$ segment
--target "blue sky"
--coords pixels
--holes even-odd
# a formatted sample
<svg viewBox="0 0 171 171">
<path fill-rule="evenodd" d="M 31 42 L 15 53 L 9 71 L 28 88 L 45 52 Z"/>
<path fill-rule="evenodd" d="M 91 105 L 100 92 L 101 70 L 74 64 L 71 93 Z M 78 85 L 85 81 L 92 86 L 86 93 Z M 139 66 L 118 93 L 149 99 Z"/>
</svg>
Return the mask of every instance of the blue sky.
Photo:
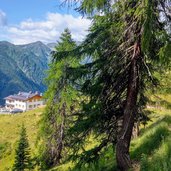
<svg viewBox="0 0 171 171">
<path fill-rule="evenodd" d="M 82 40 L 87 33 L 86 29 L 87 30 L 90 24 L 89 20 L 81 16 L 76 12 L 70 8 L 70 10 L 67 6 L 63 7 L 60 6 L 62 0 L 0 0 L 0 41 L 5 40 L 9 41 L 15 44 L 23 44 L 32 42 L 37 41 L 42 41 L 46 43 L 57 41 L 62 31 L 67 27 L 71 30 L 73 38 L 78 41 Z"/>
</svg>

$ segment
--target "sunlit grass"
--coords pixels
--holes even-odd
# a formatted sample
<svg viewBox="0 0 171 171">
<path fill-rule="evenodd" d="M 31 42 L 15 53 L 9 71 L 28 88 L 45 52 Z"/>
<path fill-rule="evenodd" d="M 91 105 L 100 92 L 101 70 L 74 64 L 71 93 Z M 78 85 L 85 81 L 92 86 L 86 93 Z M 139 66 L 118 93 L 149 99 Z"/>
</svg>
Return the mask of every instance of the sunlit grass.
<svg viewBox="0 0 171 171">
<path fill-rule="evenodd" d="M 163 139 L 169 136 L 169 132 L 166 124 L 162 123 L 163 124 L 158 125 L 155 127 L 144 133 L 141 137 L 137 139 L 132 142 L 131 150 L 131 154 L 132 158 L 136 158 L 134 159 L 140 158 L 142 154 L 151 155 L 156 149 L 160 147 L 161 144 Z"/>
<path fill-rule="evenodd" d="M 0 115 L 0 153 L 3 155 L 0 155 L 0 171 L 4 171 L 9 169 L 6 168 L 10 168 L 12 165 L 14 160 L 16 144 L 19 138 L 19 134 L 20 130 L 22 124 L 24 124 L 27 130 L 27 133 L 31 150 L 32 150 L 32 153 L 36 153 L 35 149 L 35 145 L 38 129 L 38 122 L 40 118 L 40 116 L 44 109 L 43 108 L 39 108 L 32 111 L 24 112 L 26 113 L 16 114 L 4 115 Z"/>
<path fill-rule="evenodd" d="M 144 171 L 170 171 L 171 169 L 171 138 L 169 137 L 165 139 L 164 138 L 161 145 L 159 149 L 158 147 L 151 156 L 143 155 L 141 159 L 141 170 Z"/>
<path fill-rule="evenodd" d="M 145 171 L 170 171 L 171 169 L 171 109 L 169 106 L 171 102 L 171 95 L 158 95 L 157 99 L 155 97 L 151 97 L 154 103 L 149 105 L 151 106 L 147 109 L 152 112 L 150 115 L 150 120 L 146 126 L 141 126 L 140 136 L 133 140 L 132 139 L 130 152 L 131 154 L 131 158 L 139 164 L 140 170 Z M 35 110 L 20 114 L 12 115 L 0 115 L 0 171 L 10 171 L 14 158 L 16 143 L 19 137 L 19 133 L 21 124 L 24 123 L 27 130 L 27 133 L 31 149 L 33 154 L 37 152 L 35 146 L 38 129 L 38 123 L 40 119 L 41 114 L 44 109 L 37 109 Z M 115 153 L 114 149 L 110 146 L 104 149 L 98 161 L 89 165 L 85 165 L 80 168 L 76 168 L 76 162 L 74 161 L 67 162 L 58 167 L 51 169 L 51 171 L 113 171 L 113 170 L 117 171 L 116 164 Z M 97 140 L 91 135 L 87 144 L 86 149 L 90 149 L 97 144 Z M 162 100 L 159 103 L 158 99 Z M 39 171 L 38 167 L 36 171 Z M 158 102 L 156 106 L 156 101 Z"/>
<path fill-rule="evenodd" d="M 132 159 L 138 163 L 140 170 L 145 171 L 170 171 L 171 169 L 171 114 L 171 110 L 170 106 L 171 100 L 171 95 L 158 95 L 161 101 L 152 97 L 155 103 L 148 109 L 152 112 L 150 115 L 150 120 L 145 127 L 141 126 L 141 130 L 140 135 L 137 139 L 132 140 L 131 145 L 130 153 Z M 83 166 L 78 169 L 74 168 L 74 165 L 71 166 L 69 163 L 61 165 L 61 166 L 54 169 L 54 171 L 69 171 L 67 170 L 76 171 L 104 171 L 102 170 L 109 171 L 113 171 L 113 170 L 117 171 L 116 163 L 115 154 L 112 147 L 109 147 L 101 156 L 98 162 L 90 164 L 89 166 Z M 156 103 L 157 100 L 157 105 Z"/>
</svg>

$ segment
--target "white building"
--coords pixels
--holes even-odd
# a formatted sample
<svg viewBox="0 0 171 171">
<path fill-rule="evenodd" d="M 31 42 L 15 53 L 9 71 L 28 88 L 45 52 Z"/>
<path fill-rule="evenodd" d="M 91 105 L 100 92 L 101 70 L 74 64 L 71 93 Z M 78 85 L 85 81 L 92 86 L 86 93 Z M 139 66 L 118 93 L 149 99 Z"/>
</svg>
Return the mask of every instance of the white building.
<svg viewBox="0 0 171 171">
<path fill-rule="evenodd" d="M 5 107 L 8 109 L 20 109 L 24 111 L 31 110 L 43 105 L 44 103 L 43 98 L 42 100 L 42 95 L 37 92 L 34 93 L 30 92 L 29 93 L 25 92 L 20 92 L 17 94 L 11 95 L 3 99 L 5 99 Z"/>
</svg>

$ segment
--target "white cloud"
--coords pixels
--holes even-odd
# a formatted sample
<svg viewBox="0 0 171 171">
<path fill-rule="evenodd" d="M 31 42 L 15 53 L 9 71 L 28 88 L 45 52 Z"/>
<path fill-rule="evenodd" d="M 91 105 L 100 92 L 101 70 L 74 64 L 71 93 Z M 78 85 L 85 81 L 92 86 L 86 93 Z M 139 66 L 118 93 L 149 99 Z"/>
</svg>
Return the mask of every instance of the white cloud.
<svg viewBox="0 0 171 171">
<path fill-rule="evenodd" d="M 65 28 L 69 28 L 71 30 L 72 36 L 76 41 L 80 41 L 84 38 L 87 33 L 88 27 L 90 26 L 91 22 L 91 21 L 85 18 L 79 17 L 81 16 L 75 17 L 67 14 L 63 15 L 58 13 L 47 13 L 45 20 L 39 21 L 35 21 L 31 19 L 25 20 L 27 21 L 22 21 L 19 25 L 8 27 L 8 30 L 7 30 L 9 38 L 10 38 L 12 43 L 17 44 L 24 44 L 36 41 L 41 41 L 45 43 L 52 42 L 56 42 L 59 38 L 59 37 Z"/>
<path fill-rule="evenodd" d="M 0 27 L 7 25 L 7 18 L 5 13 L 1 10 L 0 11 Z"/>
</svg>

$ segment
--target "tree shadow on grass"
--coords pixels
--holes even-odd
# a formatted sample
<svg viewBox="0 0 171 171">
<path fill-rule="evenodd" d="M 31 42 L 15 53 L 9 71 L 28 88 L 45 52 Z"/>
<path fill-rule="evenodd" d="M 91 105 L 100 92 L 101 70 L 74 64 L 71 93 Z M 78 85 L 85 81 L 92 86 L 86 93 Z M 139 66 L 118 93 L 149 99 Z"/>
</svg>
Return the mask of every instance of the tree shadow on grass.
<svg viewBox="0 0 171 171">
<path fill-rule="evenodd" d="M 150 159 L 147 155 L 143 155 L 141 159 L 141 171 L 170 171 L 171 169 L 171 139 L 170 137 L 162 141 L 162 143 L 159 149 L 154 152 L 153 155 L 150 156 Z"/>
<path fill-rule="evenodd" d="M 161 100 L 160 102 L 161 103 L 159 104 L 167 109 L 171 109 L 171 103 L 166 100 Z"/>
<path fill-rule="evenodd" d="M 148 132 L 150 132 L 148 131 L 154 128 L 158 125 L 163 124 L 161 123 L 171 124 L 171 116 L 167 115 L 165 116 L 159 118 L 159 119 L 149 126 L 145 128 L 142 128 L 140 132 L 140 135 L 146 134 Z"/>
<path fill-rule="evenodd" d="M 161 144 L 163 139 L 167 138 L 169 135 L 169 131 L 166 124 L 161 122 L 158 123 L 160 124 L 155 127 L 149 128 L 148 127 L 148 132 L 144 133 L 141 137 L 132 142 L 131 148 L 133 149 L 131 153 L 131 157 L 134 159 L 140 159 L 142 155 L 143 154 L 147 155 L 151 155 L 156 149 L 158 149 Z"/>
<path fill-rule="evenodd" d="M 155 108 L 159 108 L 163 107 L 167 109 L 171 109 L 171 103 L 168 101 L 158 96 L 155 96 L 157 99 L 153 101 L 150 101 L 150 103 L 151 105 L 157 107 Z"/>
</svg>

